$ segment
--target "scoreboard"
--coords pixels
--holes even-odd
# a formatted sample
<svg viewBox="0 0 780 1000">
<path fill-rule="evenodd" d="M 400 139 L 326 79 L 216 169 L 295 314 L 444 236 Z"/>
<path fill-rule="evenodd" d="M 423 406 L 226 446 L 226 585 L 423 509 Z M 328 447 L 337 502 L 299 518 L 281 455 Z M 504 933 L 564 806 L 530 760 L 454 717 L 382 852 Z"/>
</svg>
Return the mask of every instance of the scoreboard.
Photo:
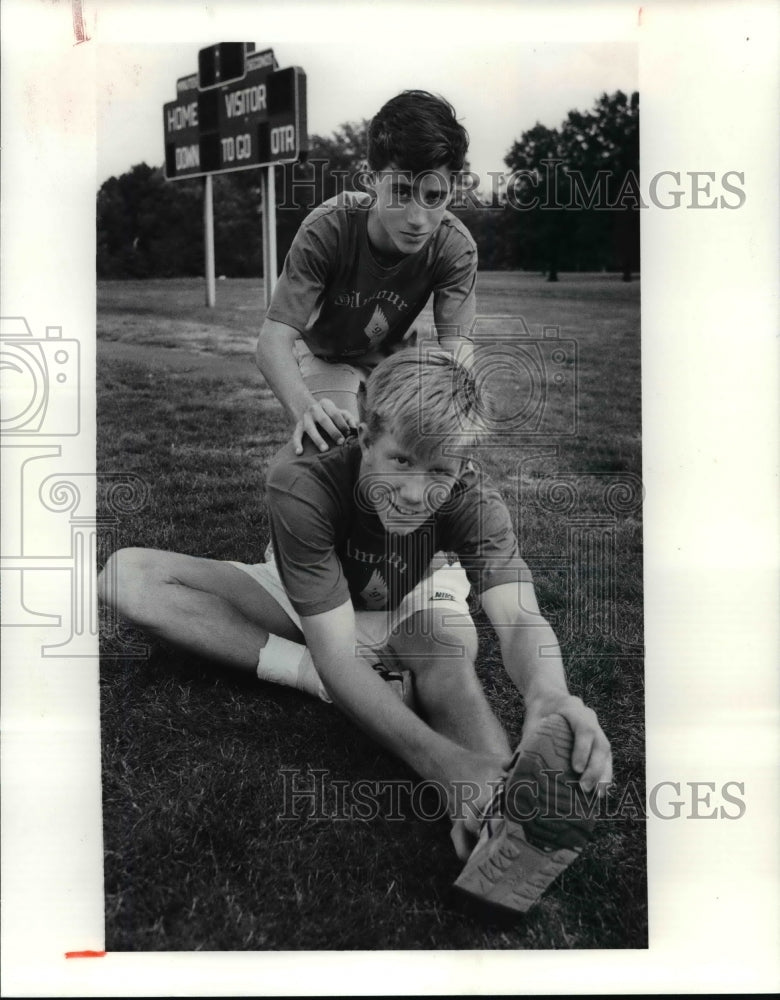
<svg viewBox="0 0 780 1000">
<path fill-rule="evenodd" d="M 306 111 L 306 76 L 302 69 L 294 66 L 280 70 L 272 49 L 255 52 L 253 43 L 221 43 L 199 51 L 198 72 L 177 81 L 177 99 L 163 106 L 166 178 L 172 180 L 296 161 L 308 150 Z"/>
</svg>

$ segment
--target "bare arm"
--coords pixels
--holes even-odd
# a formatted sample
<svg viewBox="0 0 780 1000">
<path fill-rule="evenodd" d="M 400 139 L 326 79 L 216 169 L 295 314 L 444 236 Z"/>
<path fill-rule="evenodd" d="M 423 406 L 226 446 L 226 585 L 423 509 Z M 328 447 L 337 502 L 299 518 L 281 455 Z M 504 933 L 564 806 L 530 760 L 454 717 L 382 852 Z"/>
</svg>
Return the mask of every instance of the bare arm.
<svg viewBox="0 0 780 1000">
<path fill-rule="evenodd" d="M 329 446 L 319 431 L 322 431 L 338 443 L 343 442 L 343 436 L 358 424 L 353 415 L 335 405 L 331 400 L 324 398 L 316 399 L 306 386 L 293 353 L 293 344 L 301 336 L 295 328 L 274 320 L 266 319 L 261 329 L 256 348 L 256 360 L 259 368 L 271 389 L 295 424 L 292 438 L 297 455 L 302 452 L 303 435 L 307 434 L 321 451 L 326 451 Z"/>
<path fill-rule="evenodd" d="M 571 725 L 575 738 L 572 756 L 572 767 L 579 773 L 582 786 L 589 791 L 598 785 L 602 793 L 613 777 L 610 746 L 593 711 L 569 693 L 558 643 L 552 628 L 540 612 L 532 583 L 498 585 L 482 594 L 483 606 L 499 637 L 505 668 L 524 698 L 526 706 L 526 724 L 532 727 L 543 717 L 556 713 L 563 715 Z"/>
<path fill-rule="evenodd" d="M 434 322 L 437 338 L 441 347 L 449 351 L 462 364 L 469 369 L 473 363 L 473 343 L 471 339 L 473 334 L 476 316 L 476 283 L 477 263 L 476 250 L 472 256 L 466 257 L 456 264 L 450 282 L 434 292 Z"/>
<path fill-rule="evenodd" d="M 263 323 L 257 343 L 256 352 L 257 365 L 272 390 L 290 417 L 297 421 L 306 408 L 313 402 L 313 397 L 307 388 L 300 374 L 297 362 L 293 353 L 293 345 L 300 337 L 300 333 L 292 327 L 274 320 L 266 319 Z"/>
</svg>

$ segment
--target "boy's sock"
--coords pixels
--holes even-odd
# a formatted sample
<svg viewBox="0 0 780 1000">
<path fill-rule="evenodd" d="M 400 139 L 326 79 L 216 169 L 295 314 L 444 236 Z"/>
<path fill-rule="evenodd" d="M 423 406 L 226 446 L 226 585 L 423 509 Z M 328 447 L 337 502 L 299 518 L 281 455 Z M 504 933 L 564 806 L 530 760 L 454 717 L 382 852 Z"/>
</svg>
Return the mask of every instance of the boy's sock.
<svg viewBox="0 0 780 1000">
<path fill-rule="evenodd" d="M 331 701 L 314 667 L 311 655 L 306 646 L 285 639 L 269 633 L 269 640 L 260 652 L 257 669 L 258 679 L 293 687 L 328 702 Z"/>
</svg>

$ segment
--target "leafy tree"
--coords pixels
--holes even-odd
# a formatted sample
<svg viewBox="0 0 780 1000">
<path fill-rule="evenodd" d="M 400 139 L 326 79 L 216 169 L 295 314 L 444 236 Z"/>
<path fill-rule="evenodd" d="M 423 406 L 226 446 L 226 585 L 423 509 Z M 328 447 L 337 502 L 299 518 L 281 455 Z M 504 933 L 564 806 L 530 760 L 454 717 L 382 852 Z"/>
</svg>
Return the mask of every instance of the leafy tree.
<svg viewBox="0 0 780 1000">
<path fill-rule="evenodd" d="M 184 181 L 174 185 L 166 182 L 161 168 L 153 168 L 142 162 L 120 177 L 111 177 L 100 188 L 97 198 L 97 273 L 99 277 L 131 277 L 168 276 L 203 273 L 202 218 L 201 185 L 196 181 Z"/>
<path fill-rule="evenodd" d="M 315 205 L 345 190 L 356 190 L 361 187 L 361 177 L 365 168 L 367 154 L 369 121 L 364 119 L 356 123 L 343 123 L 330 137 L 312 136 L 307 162 L 315 169 L 320 187 Z"/>
<path fill-rule="evenodd" d="M 513 174 L 508 183 L 506 196 L 508 205 L 515 215 L 508 214 L 504 220 L 516 242 L 522 259 L 539 260 L 542 247 L 544 268 L 550 281 L 558 281 L 558 274 L 561 245 L 571 227 L 568 219 L 562 212 L 556 193 L 557 165 L 564 160 L 564 149 L 559 131 L 537 123 L 533 128 L 524 132 L 520 140 L 514 142 L 505 159 Z"/>
<path fill-rule="evenodd" d="M 631 272 L 639 267 L 639 207 L 641 200 L 639 193 L 639 94 L 635 91 L 630 97 L 620 90 L 611 95 L 602 94 L 591 113 L 570 112 L 561 130 L 570 182 L 573 196 L 588 198 L 588 192 L 599 201 L 605 201 L 610 208 L 610 214 L 589 211 L 588 218 L 592 232 L 602 235 L 605 225 L 610 220 L 614 255 L 626 281 L 631 281 Z"/>
<path fill-rule="evenodd" d="M 618 267 L 627 281 L 639 264 L 639 96 L 618 91 L 612 95 L 602 94 L 591 112 L 570 111 L 559 129 L 551 129 L 538 123 L 513 143 L 504 161 L 512 172 L 506 192 L 506 205 L 511 211 L 503 214 L 500 224 L 514 250 L 514 266 L 543 265 L 550 280 L 557 280 L 558 268 L 573 269 Z"/>
<path fill-rule="evenodd" d="M 261 183 L 259 170 L 244 170 L 214 175 L 213 184 L 215 268 L 217 273 L 237 277 L 255 277 L 263 274 L 262 257 L 262 216 Z"/>
</svg>

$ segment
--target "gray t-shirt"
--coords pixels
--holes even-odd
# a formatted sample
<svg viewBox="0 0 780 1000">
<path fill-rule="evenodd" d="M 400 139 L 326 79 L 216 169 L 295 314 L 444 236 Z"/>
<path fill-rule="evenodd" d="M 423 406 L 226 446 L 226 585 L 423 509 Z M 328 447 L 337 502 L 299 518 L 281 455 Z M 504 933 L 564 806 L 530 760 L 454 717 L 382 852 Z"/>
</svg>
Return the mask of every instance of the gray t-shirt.
<svg viewBox="0 0 780 1000">
<path fill-rule="evenodd" d="M 388 353 L 400 342 L 433 293 L 434 299 L 434 322 L 439 336 L 470 337 L 475 317 L 476 246 L 466 227 L 447 211 L 439 227 L 421 249 L 396 261 L 382 263 L 368 242 L 367 226 L 371 197 L 363 192 L 345 192 L 312 211 L 302 223 L 288 254 L 266 316 L 296 329 L 313 354 L 326 360 L 353 359 Z"/>
</svg>

